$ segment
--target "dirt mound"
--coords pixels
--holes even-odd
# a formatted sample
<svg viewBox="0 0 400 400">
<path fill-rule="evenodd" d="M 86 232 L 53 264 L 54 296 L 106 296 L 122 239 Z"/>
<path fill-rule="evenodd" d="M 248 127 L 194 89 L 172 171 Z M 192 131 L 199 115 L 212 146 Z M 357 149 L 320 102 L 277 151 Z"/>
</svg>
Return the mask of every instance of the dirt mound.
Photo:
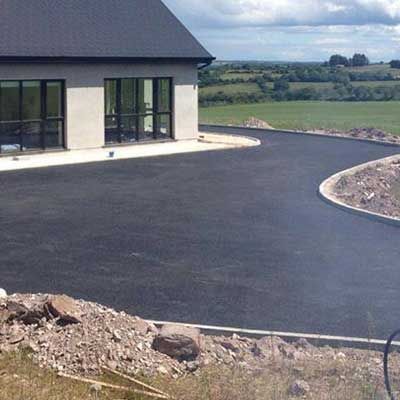
<svg viewBox="0 0 400 400">
<path fill-rule="evenodd" d="M 386 163 L 378 163 L 373 166 L 369 166 L 351 175 L 342 176 L 335 185 L 334 192 L 335 196 L 346 204 L 373 212 L 397 218 L 400 218 L 400 159 Z"/>
<path fill-rule="evenodd" d="M 159 330 L 153 325 L 137 317 L 105 307 L 95 303 L 71 299 L 64 296 L 32 295 L 23 295 L 19 294 L 0 299 L 0 353 L 26 349 L 33 361 L 43 367 L 49 367 L 63 373 L 86 375 L 96 375 L 105 367 L 135 375 L 155 376 L 159 374 L 174 378 L 178 378 L 185 375 L 201 373 L 203 368 L 216 367 L 238 368 L 244 372 L 255 373 L 275 368 L 279 365 L 305 365 L 310 362 L 321 362 L 321 366 L 334 361 L 356 363 L 361 374 L 365 369 L 364 361 L 367 353 L 360 350 L 321 348 L 315 347 L 302 338 L 293 344 L 276 337 L 267 337 L 259 339 L 241 337 L 235 334 L 229 337 L 219 336 L 207 336 L 192 328 L 185 328 L 175 325 Z M 380 353 L 368 352 L 368 359 L 375 362 L 368 364 L 368 374 L 378 380 L 382 373 Z M 299 391 L 305 384 L 299 384 L 292 390 Z M 155 349 L 161 350 L 165 348 L 169 356 Z M 50 301 L 53 307 L 49 307 Z"/>
<path fill-rule="evenodd" d="M 249 128 L 268 129 L 274 129 L 269 123 L 263 120 L 255 118 L 256 117 L 250 117 L 250 118 L 243 122 L 243 126 Z"/>
</svg>

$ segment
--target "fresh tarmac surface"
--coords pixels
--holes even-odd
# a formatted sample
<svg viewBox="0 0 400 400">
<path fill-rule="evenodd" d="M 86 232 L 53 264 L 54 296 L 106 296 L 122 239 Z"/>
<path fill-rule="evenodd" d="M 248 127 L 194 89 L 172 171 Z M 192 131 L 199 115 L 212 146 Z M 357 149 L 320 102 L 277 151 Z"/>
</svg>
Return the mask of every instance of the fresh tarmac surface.
<svg viewBox="0 0 400 400">
<path fill-rule="evenodd" d="M 318 186 L 326 178 L 339 171 L 364 162 L 399 153 L 400 148 L 347 140 L 229 128 L 222 128 L 224 132 L 242 134 L 260 138 L 263 145 L 253 148 L 218 151 L 0 173 L 0 286 L 11 292 L 60 292 L 98 302 L 152 319 L 286 331 L 383 338 L 400 326 L 400 228 L 369 220 L 337 209 L 323 202 L 317 195 Z"/>
</svg>

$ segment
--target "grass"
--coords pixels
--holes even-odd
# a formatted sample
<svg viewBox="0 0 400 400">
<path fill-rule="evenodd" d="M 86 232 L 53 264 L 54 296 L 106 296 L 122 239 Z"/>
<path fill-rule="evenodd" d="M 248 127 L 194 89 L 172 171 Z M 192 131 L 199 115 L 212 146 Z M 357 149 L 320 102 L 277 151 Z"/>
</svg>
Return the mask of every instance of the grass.
<svg viewBox="0 0 400 400">
<path fill-rule="evenodd" d="M 369 64 L 371 65 L 360 67 L 347 67 L 343 69 L 347 71 L 362 72 L 396 72 L 394 71 L 396 70 L 391 68 L 390 64 Z"/>
<path fill-rule="evenodd" d="M 221 75 L 221 79 L 226 80 L 240 79 L 247 80 L 254 78 L 258 76 L 262 76 L 263 73 L 261 72 L 245 72 L 241 73 L 235 72 L 228 72 Z"/>
<path fill-rule="evenodd" d="M 209 107 L 200 109 L 200 123 L 231 124 L 240 124 L 250 117 L 255 117 L 266 121 L 276 128 L 285 129 L 299 129 L 303 130 L 325 128 L 345 130 L 358 127 L 375 127 L 390 133 L 400 135 L 400 102 L 393 101 L 389 102 L 317 102 L 277 102 Z"/>
<path fill-rule="evenodd" d="M 290 363 L 278 357 L 268 361 L 265 370 L 249 372 L 245 372 L 239 368 L 234 369 L 224 366 L 210 368 L 197 375 L 191 375 L 175 380 L 168 378 L 157 378 L 146 382 L 163 390 L 178 400 L 289 400 L 288 390 L 291 384 L 297 379 L 309 381 L 311 390 L 307 398 L 319 400 L 358 400 L 380 398 L 383 389 L 380 376 L 373 376 L 370 372 L 371 363 L 367 358 L 345 362 L 329 358 L 322 363 L 317 356 L 308 361 L 298 361 Z M 41 369 L 31 363 L 26 354 L 0 354 L 0 400 L 140 400 L 151 399 L 141 395 L 129 394 L 103 389 L 97 394 L 90 390 L 90 385 L 58 377 L 51 371 Z M 101 379 L 110 383 L 126 385 L 126 381 L 121 381 L 119 377 L 102 376 Z"/>
<path fill-rule="evenodd" d="M 231 84 L 225 85 L 211 86 L 200 89 L 200 95 L 213 95 L 219 92 L 223 92 L 225 94 L 249 93 L 261 93 L 259 86 L 255 83 L 242 83 L 238 84 Z"/>
</svg>

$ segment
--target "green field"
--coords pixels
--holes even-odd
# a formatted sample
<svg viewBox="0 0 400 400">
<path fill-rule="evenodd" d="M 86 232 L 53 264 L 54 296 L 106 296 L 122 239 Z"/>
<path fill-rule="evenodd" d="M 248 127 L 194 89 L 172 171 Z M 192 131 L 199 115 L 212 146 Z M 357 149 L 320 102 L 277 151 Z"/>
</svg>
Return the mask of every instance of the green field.
<svg viewBox="0 0 400 400">
<path fill-rule="evenodd" d="M 220 92 L 230 95 L 234 94 L 243 93 L 261 93 L 259 86 L 255 83 L 242 83 L 238 84 L 232 84 L 224 85 L 210 86 L 200 89 L 200 95 L 214 95 Z"/>
<path fill-rule="evenodd" d="M 258 76 L 262 76 L 263 73 L 261 72 L 245 72 L 241 73 L 237 72 L 228 72 L 221 75 L 221 79 L 226 80 L 240 79 L 247 80 L 254 78 Z"/>
<path fill-rule="evenodd" d="M 370 64 L 370 65 L 359 67 L 348 67 L 342 68 L 346 71 L 363 72 L 393 72 L 393 70 L 390 65 L 391 64 Z"/>
<path fill-rule="evenodd" d="M 240 124 L 250 117 L 255 117 L 266 121 L 276 128 L 285 129 L 298 129 L 302 130 L 324 128 L 328 128 L 345 130 L 358 127 L 375 127 L 400 136 L 400 102 L 393 101 L 389 102 L 315 102 L 276 102 L 253 104 L 246 104 L 200 108 L 200 123 L 231 124 Z"/>
</svg>

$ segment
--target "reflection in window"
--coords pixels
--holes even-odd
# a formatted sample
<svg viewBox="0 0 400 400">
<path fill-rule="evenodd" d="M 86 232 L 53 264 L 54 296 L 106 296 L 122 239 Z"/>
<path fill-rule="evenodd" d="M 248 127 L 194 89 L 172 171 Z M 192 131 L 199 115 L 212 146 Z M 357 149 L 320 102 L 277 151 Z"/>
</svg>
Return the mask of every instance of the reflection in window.
<svg viewBox="0 0 400 400">
<path fill-rule="evenodd" d="M 44 149 L 63 146 L 64 115 L 63 114 L 63 83 L 60 81 L 50 81 L 29 80 L 25 81 L 0 81 L 0 153 L 4 153 L 18 151 Z"/>
<path fill-rule="evenodd" d="M 105 79 L 105 141 L 110 144 L 115 143 L 130 143 L 135 141 L 157 139 L 164 139 L 172 137 L 172 107 L 171 103 L 172 83 L 171 79 L 167 78 L 156 79 L 134 78 L 126 78 L 122 79 Z"/>
<path fill-rule="evenodd" d="M 41 117 L 41 85 L 40 81 L 22 81 L 22 120 L 39 120 Z"/>
</svg>

